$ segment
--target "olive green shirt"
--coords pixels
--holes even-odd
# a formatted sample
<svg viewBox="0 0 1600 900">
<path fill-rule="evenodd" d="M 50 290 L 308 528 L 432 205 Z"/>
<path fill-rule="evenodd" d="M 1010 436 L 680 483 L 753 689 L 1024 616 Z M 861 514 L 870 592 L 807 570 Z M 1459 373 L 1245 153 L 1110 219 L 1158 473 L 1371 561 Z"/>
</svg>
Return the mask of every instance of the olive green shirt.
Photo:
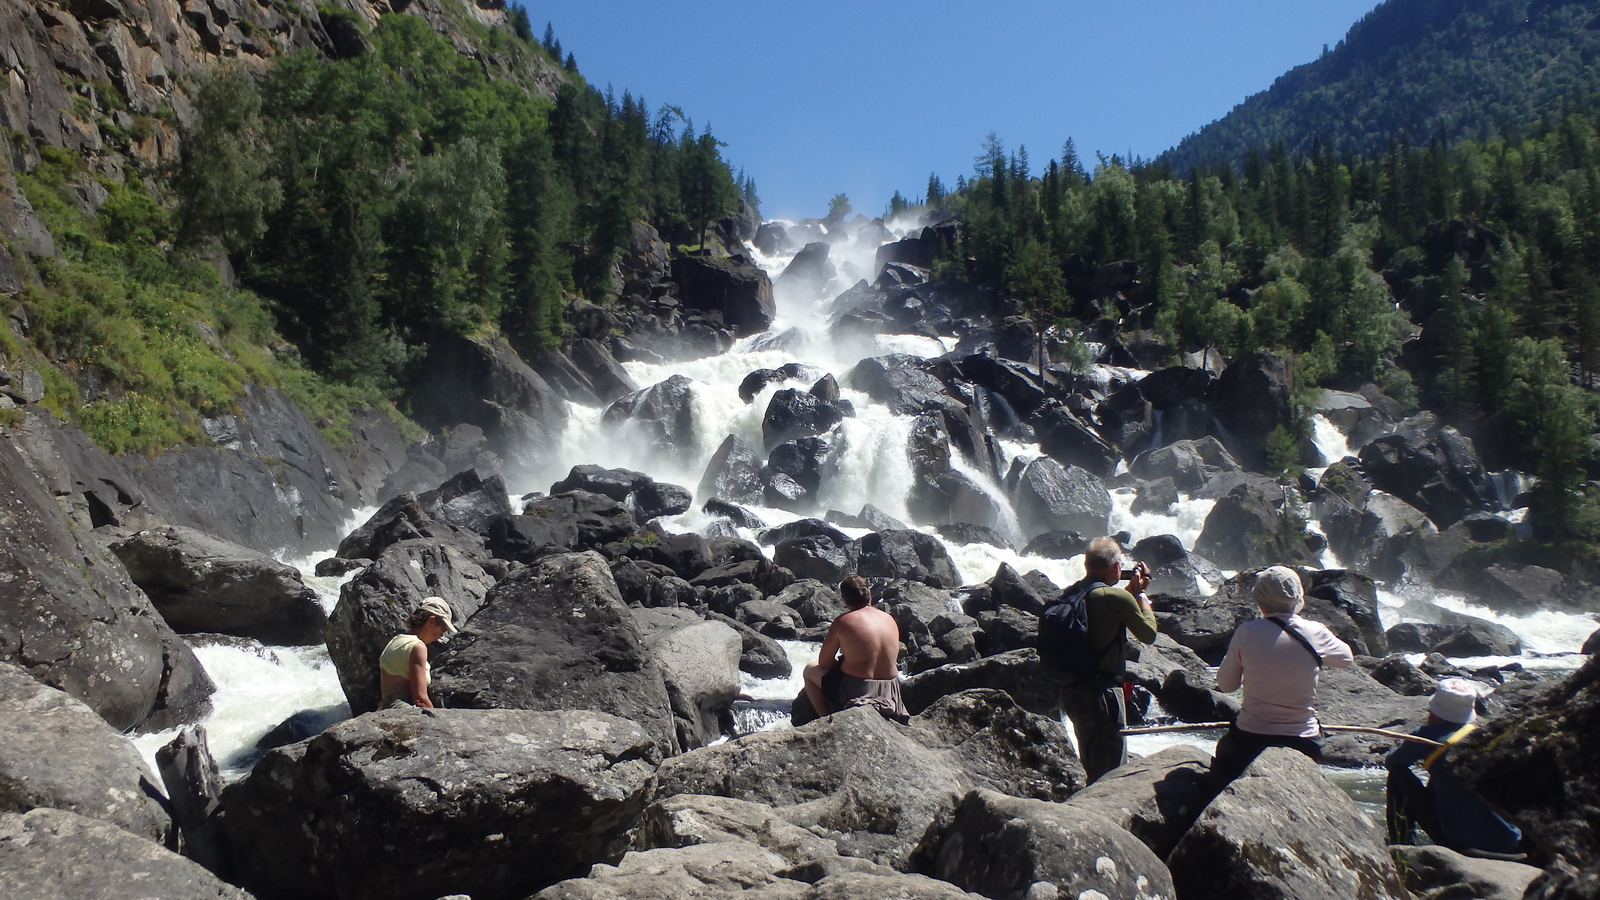
<svg viewBox="0 0 1600 900">
<path fill-rule="evenodd" d="M 1154 642 L 1157 632 L 1157 623 L 1153 612 L 1143 608 L 1132 594 L 1120 587 L 1100 587 L 1089 592 L 1085 598 L 1090 646 L 1102 649 L 1096 669 L 1103 674 L 1120 675 L 1125 672 L 1124 649 L 1126 633 L 1131 632 L 1136 639 L 1144 643 Z"/>
</svg>

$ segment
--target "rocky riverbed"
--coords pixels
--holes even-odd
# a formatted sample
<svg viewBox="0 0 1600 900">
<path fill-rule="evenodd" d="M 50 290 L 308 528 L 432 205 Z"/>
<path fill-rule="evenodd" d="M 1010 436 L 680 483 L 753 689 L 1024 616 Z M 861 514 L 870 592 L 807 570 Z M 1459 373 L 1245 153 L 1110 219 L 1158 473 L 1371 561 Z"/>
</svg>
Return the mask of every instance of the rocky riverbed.
<svg viewBox="0 0 1600 900">
<path fill-rule="evenodd" d="M 647 226 L 618 274 L 633 287 L 615 307 L 577 310 L 578 336 L 568 347 L 525 362 L 496 340 L 440 342 L 435 377 L 412 406 L 437 435 L 409 448 L 375 424 L 361 466 L 325 447 L 296 409 L 245 408 L 236 444 L 206 451 L 246 475 L 268 455 L 293 471 L 270 487 L 174 459 L 162 467 L 108 457 L 29 401 L 22 427 L 0 439 L 0 502 L 5 503 L 3 700 L 16 714 L 0 735 L 0 863 L 36 896 L 83 896 L 86 886 L 148 877 L 167 896 L 486 898 L 559 897 L 1402 897 L 1464 888 L 1519 897 L 1537 868 L 1486 869 L 1438 850 L 1396 864 L 1375 824 L 1325 773 L 1292 753 L 1269 753 L 1225 790 L 1209 781 L 1204 750 L 1174 744 L 1088 787 L 1032 644 L 1042 606 L 1079 575 L 1086 538 L 1112 532 L 1155 569 L 1159 640 L 1133 649 L 1129 672 L 1161 721 L 1224 721 L 1237 707 L 1210 675 L 1234 627 L 1254 614 L 1246 588 L 1256 567 L 1294 564 L 1308 589 L 1307 612 L 1357 649 L 1359 666 L 1324 676 L 1317 703 L 1324 722 L 1408 729 L 1420 724 L 1434 679 L 1459 674 L 1480 683 L 1487 725 L 1476 778 L 1529 833 L 1545 896 L 1565 896 L 1597 862 L 1592 833 L 1594 666 L 1579 656 L 1595 588 L 1537 566 L 1479 566 L 1469 548 L 1520 527 L 1515 473 L 1485 472 L 1466 437 L 1366 386 L 1322 396 L 1319 439 L 1303 441 L 1305 475 L 1285 480 L 1261 473 L 1266 437 L 1290 416 L 1284 363 L 1264 354 L 1157 366 L 1110 329 L 1088 336 L 1097 363 L 1082 371 L 1053 356 L 1041 372 L 1032 324 L 1004 302 L 929 287 L 924 259 L 958 224 L 839 224 L 726 222 L 735 256 L 671 263 Z M 902 628 L 907 727 L 858 709 L 794 729 L 777 690 L 752 703 L 740 694 L 784 678 L 842 608 L 834 586 L 860 573 Z M 446 596 L 462 629 L 433 650 L 434 690 L 445 709 L 376 711 L 375 655 L 422 596 Z M 1332 737 L 1327 761 L 1353 771 L 1377 764 L 1389 745 L 1373 737 Z M 276 559 L 338 542 L 310 579 Z M 150 749 L 178 736 L 153 773 L 122 733 L 134 729 Z M 210 721 L 216 754 L 178 725 Z M 207 719 L 220 681 L 230 717 Z"/>
</svg>

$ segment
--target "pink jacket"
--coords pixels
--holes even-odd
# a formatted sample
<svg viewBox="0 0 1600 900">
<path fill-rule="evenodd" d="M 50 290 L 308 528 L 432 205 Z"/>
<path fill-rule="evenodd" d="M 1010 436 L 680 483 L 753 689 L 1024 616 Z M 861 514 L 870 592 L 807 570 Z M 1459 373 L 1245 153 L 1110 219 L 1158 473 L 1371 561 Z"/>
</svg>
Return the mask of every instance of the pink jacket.
<svg viewBox="0 0 1600 900">
<path fill-rule="evenodd" d="M 1318 666 L 1307 649 L 1266 618 L 1243 623 L 1236 629 L 1215 679 L 1218 691 L 1228 692 L 1244 687 L 1243 704 L 1236 724 L 1242 731 L 1273 736 L 1314 737 L 1319 732 L 1313 708 L 1319 673 Z M 1353 665 L 1352 649 L 1319 623 L 1290 614 L 1272 614 L 1300 632 L 1323 658 L 1323 666 L 1343 668 Z"/>
</svg>

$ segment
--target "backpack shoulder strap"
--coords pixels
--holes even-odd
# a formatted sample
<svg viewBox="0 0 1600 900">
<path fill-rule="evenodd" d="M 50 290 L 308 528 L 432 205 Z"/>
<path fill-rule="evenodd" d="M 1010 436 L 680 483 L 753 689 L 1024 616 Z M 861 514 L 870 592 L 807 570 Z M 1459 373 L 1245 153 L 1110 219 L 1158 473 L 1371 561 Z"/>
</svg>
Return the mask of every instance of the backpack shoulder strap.
<svg viewBox="0 0 1600 900">
<path fill-rule="evenodd" d="M 1442 742 L 1443 746 L 1434 749 L 1422 762 L 1422 766 L 1425 771 L 1430 771 L 1432 766 L 1454 745 L 1471 733 L 1475 729 L 1475 724 L 1466 724 L 1450 735 Z"/>
<path fill-rule="evenodd" d="M 1314 659 L 1318 668 L 1323 668 L 1323 658 L 1314 648 L 1308 639 L 1299 631 L 1281 619 L 1268 616 L 1266 621 L 1271 621 L 1302 646 Z"/>
</svg>

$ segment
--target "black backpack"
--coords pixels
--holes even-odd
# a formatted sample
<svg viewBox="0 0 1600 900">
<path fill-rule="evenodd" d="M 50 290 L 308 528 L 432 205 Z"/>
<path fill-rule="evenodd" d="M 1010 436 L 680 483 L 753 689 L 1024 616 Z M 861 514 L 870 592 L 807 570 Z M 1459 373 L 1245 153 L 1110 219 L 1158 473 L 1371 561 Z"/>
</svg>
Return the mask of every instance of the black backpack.
<svg viewBox="0 0 1600 900">
<path fill-rule="evenodd" d="M 1058 600 L 1048 606 L 1040 615 L 1037 648 L 1044 670 L 1048 673 L 1069 679 L 1083 680 L 1095 676 L 1103 648 L 1098 652 L 1091 644 L 1086 599 L 1089 591 L 1108 586 L 1099 582 L 1087 582 L 1075 588 L 1066 589 Z"/>
</svg>

